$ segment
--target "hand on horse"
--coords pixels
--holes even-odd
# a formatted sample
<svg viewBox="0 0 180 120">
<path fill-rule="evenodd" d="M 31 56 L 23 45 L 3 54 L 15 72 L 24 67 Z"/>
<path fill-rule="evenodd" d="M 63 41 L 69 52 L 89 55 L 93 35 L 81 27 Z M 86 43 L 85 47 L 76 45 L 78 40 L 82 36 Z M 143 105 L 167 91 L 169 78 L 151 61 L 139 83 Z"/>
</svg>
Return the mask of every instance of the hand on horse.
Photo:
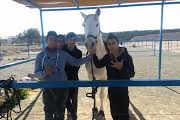
<svg viewBox="0 0 180 120">
<path fill-rule="evenodd" d="M 47 76 L 51 76 L 53 73 L 53 67 L 49 66 L 46 66 L 45 68 L 45 72 Z"/>
<path fill-rule="evenodd" d="M 90 56 L 91 54 L 92 56 L 96 54 L 95 52 L 90 52 Z"/>
<path fill-rule="evenodd" d="M 93 50 L 88 52 L 91 54 L 89 55 L 93 55 L 97 53 Z"/>
<path fill-rule="evenodd" d="M 112 65 L 110 66 L 119 70 L 121 70 L 123 66 L 124 59 L 120 60 L 122 61 L 120 63 L 116 58 L 115 62 L 113 61 L 111 61 Z"/>
</svg>

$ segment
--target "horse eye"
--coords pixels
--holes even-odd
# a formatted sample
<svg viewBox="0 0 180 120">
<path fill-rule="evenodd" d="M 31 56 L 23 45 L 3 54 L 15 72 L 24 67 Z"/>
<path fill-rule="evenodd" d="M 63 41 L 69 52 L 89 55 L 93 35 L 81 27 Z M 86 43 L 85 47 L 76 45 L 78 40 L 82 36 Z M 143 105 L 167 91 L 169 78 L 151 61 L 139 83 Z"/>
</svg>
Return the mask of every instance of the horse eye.
<svg viewBox="0 0 180 120">
<path fill-rule="evenodd" d="M 96 24 L 96 27 L 100 26 L 98 25 L 100 24 Z"/>
<path fill-rule="evenodd" d="M 85 24 L 82 25 L 85 27 Z"/>
</svg>

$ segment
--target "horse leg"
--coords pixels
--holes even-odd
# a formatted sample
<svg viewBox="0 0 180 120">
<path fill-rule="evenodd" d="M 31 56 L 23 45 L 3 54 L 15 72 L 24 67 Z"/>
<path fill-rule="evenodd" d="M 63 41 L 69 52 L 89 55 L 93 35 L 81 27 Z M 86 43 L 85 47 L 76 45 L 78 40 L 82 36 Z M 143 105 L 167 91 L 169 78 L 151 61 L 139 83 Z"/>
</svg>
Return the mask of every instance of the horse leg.
<svg viewBox="0 0 180 120">
<path fill-rule="evenodd" d="M 105 93 L 105 89 L 106 88 L 102 87 L 100 89 L 100 110 L 102 110 L 103 112 L 104 108 L 104 103 L 103 105 L 104 101 Z"/>
<path fill-rule="evenodd" d="M 93 116 L 93 120 L 97 120 L 99 115 L 98 109 L 95 105 L 92 109 L 93 114 L 92 112 Z"/>
<path fill-rule="evenodd" d="M 98 120 L 105 120 L 104 108 L 103 104 L 104 105 L 105 92 L 105 88 L 103 87 L 101 87 L 100 90 L 100 109 L 98 117 Z"/>
</svg>

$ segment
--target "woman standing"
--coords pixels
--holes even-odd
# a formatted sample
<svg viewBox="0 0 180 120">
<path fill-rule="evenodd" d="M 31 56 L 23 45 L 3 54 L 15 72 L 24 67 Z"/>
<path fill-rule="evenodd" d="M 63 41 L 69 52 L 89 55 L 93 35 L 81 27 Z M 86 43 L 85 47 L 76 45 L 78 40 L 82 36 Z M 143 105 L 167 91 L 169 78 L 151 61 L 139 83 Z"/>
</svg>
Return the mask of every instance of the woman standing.
<svg viewBox="0 0 180 120">
<path fill-rule="evenodd" d="M 56 32 L 52 31 L 49 31 L 47 37 L 47 47 L 41 52 L 37 55 L 35 63 L 35 76 L 36 76 L 40 79 L 44 80 L 45 81 L 58 81 L 67 80 L 67 78 L 64 68 L 65 70 L 65 65 L 66 63 L 70 64 L 74 66 L 78 66 L 85 63 L 86 62 L 88 61 L 93 57 L 89 56 L 81 59 L 77 59 L 69 55 L 69 54 L 62 50 L 57 48 L 57 36 Z M 46 89 L 47 88 L 43 89 L 43 99 L 45 115 L 45 120 L 64 120 L 64 117 L 65 105 L 68 95 L 68 89 L 66 88 L 54 88 Z"/>
<path fill-rule="evenodd" d="M 97 68 L 101 68 L 105 66 L 106 66 L 107 72 L 108 80 L 130 80 L 130 78 L 134 77 L 135 73 L 134 71 L 134 67 L 132 58 L 125 47 L 119 47 L 119 43 L 118 38 L 111 33 L 110 33 L 107 38 L 107 47 L 109 51 L 109 53 L 104 56 L 101 60 L 98 60 L 97 56 L 94 56 L 93 59 L 94 63 Z M 109 87 L 108 90 L 108 94 L 110 103 L 110 107 L 111 113 L 113 120 L 129 120 L 129 102 L 128 87 Z"/>
</svg>

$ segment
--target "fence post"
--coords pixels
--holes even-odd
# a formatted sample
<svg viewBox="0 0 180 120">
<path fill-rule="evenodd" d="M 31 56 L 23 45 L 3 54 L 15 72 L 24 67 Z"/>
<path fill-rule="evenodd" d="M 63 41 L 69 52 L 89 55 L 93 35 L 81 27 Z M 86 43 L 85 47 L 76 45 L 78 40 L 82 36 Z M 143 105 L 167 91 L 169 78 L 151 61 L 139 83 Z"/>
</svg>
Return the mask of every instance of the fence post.
<svg viewBox="0 0 180 120">
<path fill-rule="evenodd" d="M 30 45 L 28 44 L 27 43 L 28 51 L 28 57 L 30 60 L 30 48 L 29 50 Z"/>
<path fill-rule="evenodd" d="M 176 41 L 177 47 L 178 50 L 178 41 Z"/>
<path fill-rule="evenodd" d="M 161 6 L 161 13 L 160 26 L 160 35 L 159 48 L 159 56 L 158 69 L 158 79 L 161 79 L 161 74 L 162 60 L 162 48 L 163 34 L 163 25 L 164 11 L 164 0 L 163 0 Z"/>
<path fill-rule="evenodd" d="M 39 11 L 40 11 L 40 24 L 41 22 L 40 26 L 41 24 L 41 28 L 42 42 L 42 51 L 45 47 L 45 42 L 44 31 L 43 20 L 43 16 L 41 8 Z"/>
<path fill-rule="evenodd" d="M 156 56 L 156 41 L 154 41 L 154 56 Z"/>
</svg>

